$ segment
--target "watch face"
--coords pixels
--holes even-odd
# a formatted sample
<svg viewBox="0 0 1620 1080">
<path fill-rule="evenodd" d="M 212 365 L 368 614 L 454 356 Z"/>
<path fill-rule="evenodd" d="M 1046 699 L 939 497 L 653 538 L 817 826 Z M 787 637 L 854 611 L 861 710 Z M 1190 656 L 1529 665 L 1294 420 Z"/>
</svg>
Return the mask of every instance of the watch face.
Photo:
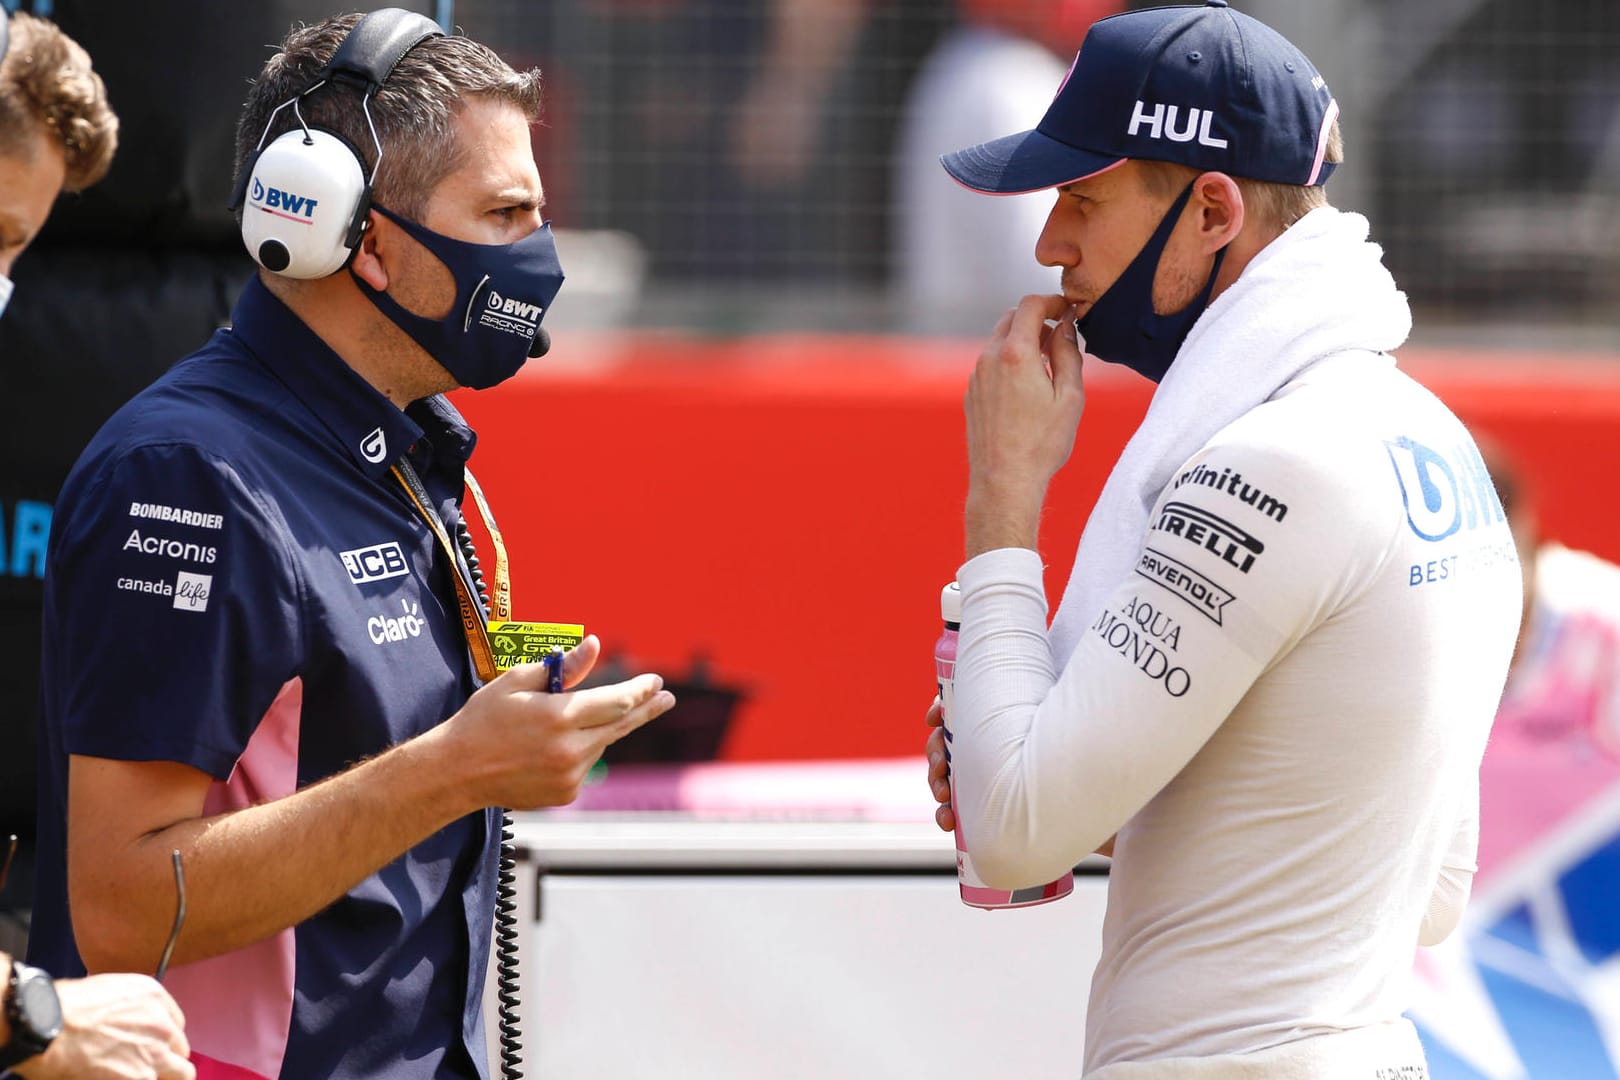
<svg viewBox="0 0 1620 1080">
<path fill-rule="evenodd" d="M 17 990 L 17 1011 L 20 1018 L 43 1040 L 50 1040 L 59 1035 L 62 1025 L 62 1014 L 56 990 L 48 977 L 37 975 L 20 981 Z"/>
</svg>

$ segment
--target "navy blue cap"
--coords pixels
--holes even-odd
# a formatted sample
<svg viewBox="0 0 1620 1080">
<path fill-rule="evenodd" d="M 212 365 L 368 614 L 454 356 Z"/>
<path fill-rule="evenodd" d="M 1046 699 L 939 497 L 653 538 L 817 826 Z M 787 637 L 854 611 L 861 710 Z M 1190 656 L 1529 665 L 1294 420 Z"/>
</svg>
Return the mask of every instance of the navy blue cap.
<svg viewBox="0 0 1620 1080">
<path fill-rule="evenodd" d="M 1166 161 L 1255 180 L 1305 186 L 1322 185 L 1335 166 L 1322 160 L 1338 108 L 1325 82 L 1306 56 L 1273 29 L 1217 0 L 1202 5 L 1152 8 L 1111 16 L 1094 24 L 1038 127 L 941 156 L 949 175 L 968 188 L 992 194 L 1015 194 L 1052 188 L 1098 174 L 1130 158 Z"/>
</svg>

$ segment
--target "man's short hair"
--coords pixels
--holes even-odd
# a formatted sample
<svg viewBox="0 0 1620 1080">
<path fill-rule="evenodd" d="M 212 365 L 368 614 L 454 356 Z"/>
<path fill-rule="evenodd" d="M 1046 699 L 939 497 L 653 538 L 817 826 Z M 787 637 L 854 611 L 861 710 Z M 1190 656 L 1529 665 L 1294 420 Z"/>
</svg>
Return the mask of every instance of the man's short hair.
<svg viewBox="0 0 1620 1080">
<path fill-rule="evenodd" d="M 436 185 L 460 164 L 462 148 L 457 145 L 453 120 L 463 98 L 478 97 L 507 102 L 518 108 L 531 123 L 538 118 L 542 99 L 539 69 L 517 73 L 489 48 L 463 36 L 434 36 L 422 41 L 403 56 L 369 104 L 370 115 L 384 151 L 373 189 L 373 200 L 408 218 L 420 218 Z M 237 126 L 235 171 L 239 179 L 276 107 L 315 85 L 320 71 L 361 16 L 353 13 L 294 29 L 254 82 Z M 352 84 L 330 83 L 300 101 L 299 110 L 307 123 L 337 133 L 360 153 L 369 177 L 377 153 L 362 107 L 362 92 Z M 265 144 L 299 125 L 291 107 L 281 111 L 265 138 Z"/>
<path fill-rule="evenodd" d="M 1245 211 L 1262 225 L 1281 231 L 1291 226 L 1311 210 L 1328 204 L 1324 188 L 1320 186 L 1311 187 L 1256 180 L 1233 176 L 1242 195 Z M 1149 193 L 1157 197 L 1174 197 L 1203 171 L 1176 163 L 1137 159 L 1144 168 L 1139 172 Z M 1338 119 L 1331 124 L 1323 161 L 1339 164 L 1343 159 L 1343 141 Z"/>
<path fill-rule="evenodd" d="M 117 145 L 118 120 L 108 103 L 105 88 L 86 51 L 50 21 L 22 13 L 10 15 L 10 43 L 0 67 L 0 154 L 27 155 L 42 131 L 63 149 L 66 167 L 64 189 L 74 193 L 97 183 L 108 171 Z"/>
</svg>

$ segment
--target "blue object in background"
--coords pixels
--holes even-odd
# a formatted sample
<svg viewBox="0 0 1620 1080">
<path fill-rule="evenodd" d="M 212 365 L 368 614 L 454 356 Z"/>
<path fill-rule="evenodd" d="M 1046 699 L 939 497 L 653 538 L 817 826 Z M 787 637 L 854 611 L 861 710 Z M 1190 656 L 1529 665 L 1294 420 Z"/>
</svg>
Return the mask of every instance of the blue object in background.
<svg viewBox="0 0 1620 1080">
<path fill-rule="evenodd" d="M 1477 1046 L 1459 1046 L 1441 1039 L 1417 1011 L 1412 1017 L 1423 1039 L 1433 1080 L 1620 1080 L 1620 878 L 1620 830 L 1594 848 L 1571 859 L 1555 876 L 1527 888 L 1523 901 L 1487 923 L 1464 927 L 1466 949 L 1495 1015 L 1478 1017 L 1478 1029 L 1499 1023 L 1520 1061 L 1482 1061 Z M 1605 1042 L 1603 1017 L 1609 1017 L 1610 1041 Z"/>
</svg>

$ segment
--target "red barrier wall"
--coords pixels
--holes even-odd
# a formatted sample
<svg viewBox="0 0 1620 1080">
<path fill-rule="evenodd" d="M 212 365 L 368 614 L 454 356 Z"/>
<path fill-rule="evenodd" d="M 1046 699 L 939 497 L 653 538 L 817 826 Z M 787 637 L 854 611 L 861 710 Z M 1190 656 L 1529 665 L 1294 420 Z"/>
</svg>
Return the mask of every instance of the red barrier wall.
<svg viewBox="0 0 1620 1080">
<path fill-rule="evenodd" d="M 740 685 L 749 693 L 721 752 L 730 760 L 873 757 L 919 753 L 925 734 L 921 717 L 933 693 L 931 646 L 939 628 L 937 594 L 961 560 L 960 508 L 967 476 L 960 399 L 979 345 L 970 341 L 826 336 L 709 340 L 673 335 L 597 336 L 562 334 L 555 354 L 496 391 L 458 394 L 457 403 L 482 434 L 473 466 L 489 495 L 512 555 L 517 618 L 585 622 L 611 652 L 634 658 L 639 669 L 682 673 L 701 655 L 717 682 Z M 1401 362 L 1478 430 L 1490 432 L 1515 453 L 1538 494 L 1548 534 L 1620 561 L 1620 510 L 1601 478 L 1620 457 L 1620 363 L 1519 354 L 1411 353 Z M 1149 400 L 1151 385 L 1124 370 L 1095 363 L 1087 370 L 1087 410 L 1070 464 L 1054 481 L 1042 538 L 1049 596 L 1059 597 L 1087 511 Z"/>
</svg>

